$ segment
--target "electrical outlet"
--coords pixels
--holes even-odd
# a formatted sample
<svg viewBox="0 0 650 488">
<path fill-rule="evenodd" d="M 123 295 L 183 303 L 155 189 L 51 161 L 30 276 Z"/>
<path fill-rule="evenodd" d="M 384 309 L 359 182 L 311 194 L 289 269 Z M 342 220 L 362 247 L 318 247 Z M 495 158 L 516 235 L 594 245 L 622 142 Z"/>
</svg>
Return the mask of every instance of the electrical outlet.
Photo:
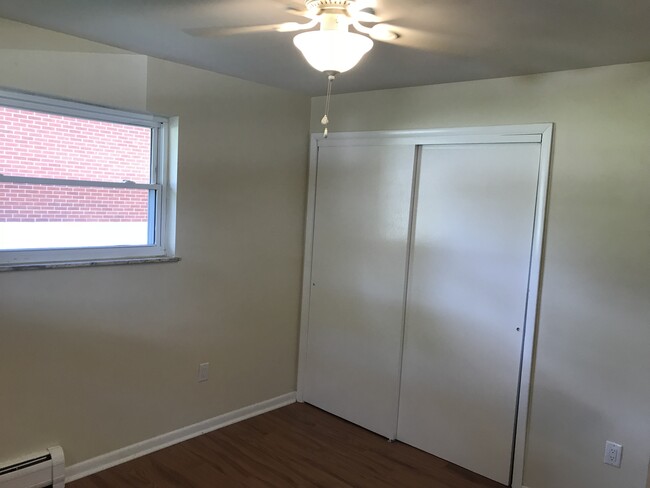
<svg viewBox="0 0 650 488">
<path fill-rule="evenodd" d="M 198 382 L 204 382 L 208 380 L 209 368 L 209 363 L 205 362 L 207 363 L 202 363 L 199 365 L 198 376 Z"/>
<path fill-rule="evenodd" d="M 616 443 L 611 441 L 607 441 L 605 449 L 604 463 L 616 467 L 620 468 L 621 464 L 622 452 L 622 445 Z"/>
</svg>

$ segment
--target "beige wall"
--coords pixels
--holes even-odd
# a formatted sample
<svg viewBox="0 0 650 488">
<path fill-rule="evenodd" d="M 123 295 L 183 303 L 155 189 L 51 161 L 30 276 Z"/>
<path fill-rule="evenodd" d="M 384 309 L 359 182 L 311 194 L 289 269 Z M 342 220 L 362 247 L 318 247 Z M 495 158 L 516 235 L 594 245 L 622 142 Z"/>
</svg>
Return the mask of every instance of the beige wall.
<svg viewBox="0 0 650 488">
<path fill-rule="evenodd" d="M 532 488 L 638 488 L 644 485 L 650 453 L 650 223 L 650 62 L 541 75 L 334 96 L 330 113 L 330 131 L 356 131 L 498 125 L 549 122 L 556 123 L 545 260 L 529 437 L 525 469 L 525 484 Z M 625 445 L 621 470 L 603 465 L 604 445 L 609 438 Z M 318 97 L 312 101 L 312 130 L 319 133 L 324 99 Z"/>
<path fill-rule="evenodd" d="M 10 272 L 0 274 L 0 461 L 55 444 L 64 446 L 69 465 L 196 422 L 295 390 L 309 110 L 308 97 L 192 68 L 119 51 L 109 47 L 7 21 L 0 21 L 0 86 L 180 117 L 177 252 L 182 262 L 166 264 Z M 200 384 L 195 381 L 199 362 L 210 361 L 210 381 Z"/>
</svg>

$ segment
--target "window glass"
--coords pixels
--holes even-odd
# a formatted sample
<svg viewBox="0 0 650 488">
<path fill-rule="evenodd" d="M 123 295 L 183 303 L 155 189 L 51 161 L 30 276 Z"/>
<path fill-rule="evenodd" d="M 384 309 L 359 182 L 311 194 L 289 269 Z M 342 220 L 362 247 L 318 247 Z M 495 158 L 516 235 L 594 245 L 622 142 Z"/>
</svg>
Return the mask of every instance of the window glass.
<svg viewBox="0 0 650 488">
<path fill-rule="evenodd" d="M 0 250 L 72 248 L 118 246 L 144 246 L 154 244 L 149 231 L 155 216 L 150 208 L 150 202 L 155 200 L 154 190 L 113 188 L 40 185 L 0 183 Z"/>
<path fill-rule="evenodd" d="M 138 183 L 149 183 L 151 163 L 151 128 L 58 115 L 6 107 L 0 107 L 0 174 L 7 176 L 23 176 L 83 180 L 120 182 L 128 180 Z"/>
</svg>

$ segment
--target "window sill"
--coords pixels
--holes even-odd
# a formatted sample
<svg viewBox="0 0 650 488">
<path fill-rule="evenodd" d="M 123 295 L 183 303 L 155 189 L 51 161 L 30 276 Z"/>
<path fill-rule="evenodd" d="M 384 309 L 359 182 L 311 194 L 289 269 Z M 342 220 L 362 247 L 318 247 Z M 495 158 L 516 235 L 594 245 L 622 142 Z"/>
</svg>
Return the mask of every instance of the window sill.
<svg viewBox="0 0 650 488">
<path fill-rule="evenodd" d="M 178 257 L 151 257 L 149 258 L 127 258 L 100 260 L 74 261 L 64 262 L 37 263 L 15 264 L 0 264 L 0 272 L 17 271 L 23 271 L 49 269 L 88 267 L 95 267 L 125 265 L 150 264 L 179 262 L 182 258 Z"/>
</svg>

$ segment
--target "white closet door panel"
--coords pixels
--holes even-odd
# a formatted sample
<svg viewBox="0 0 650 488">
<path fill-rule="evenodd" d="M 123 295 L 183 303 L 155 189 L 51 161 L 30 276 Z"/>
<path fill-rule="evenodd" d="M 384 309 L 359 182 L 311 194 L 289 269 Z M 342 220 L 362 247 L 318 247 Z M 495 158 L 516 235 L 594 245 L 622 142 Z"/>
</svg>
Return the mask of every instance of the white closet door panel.
<svg viewBox="0 0 650 488">
<path fill-rule="evenodd" d="M 396 432 L 399 375 L 401 358 L 408 231 L 415 148 L 402 146 L 319 147 L 317 179 L 311 291 L 306 361 L 304 400 L 387 437 L 394 437 Z"/>
<path fill-rule="evenodd" d="M 509 484 L 532 235 L 533 230 L 540 148 L 538 144 L 482 144 L 458 146 L 426 146 L 422 150 L 410 271 L 398 433 L 399 439 L 504 484 Z"/>
</svg>

